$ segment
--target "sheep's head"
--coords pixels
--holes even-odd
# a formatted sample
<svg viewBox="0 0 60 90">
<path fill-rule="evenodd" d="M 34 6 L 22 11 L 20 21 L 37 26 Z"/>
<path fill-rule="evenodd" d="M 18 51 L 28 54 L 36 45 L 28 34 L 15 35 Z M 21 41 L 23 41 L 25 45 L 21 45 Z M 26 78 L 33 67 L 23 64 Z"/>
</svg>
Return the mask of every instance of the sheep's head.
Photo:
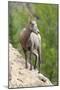
<svg viewBox="0 0 60 90">
<path fill-rule="evenodd" d="M 30 21 L 30 30 L 35 33 L 37 33 L 35 34 L 39 33 L 39 28 L 38 30 L 37 24 L 35 20 L 31 20 L 33 21 Z"/>
</svg>

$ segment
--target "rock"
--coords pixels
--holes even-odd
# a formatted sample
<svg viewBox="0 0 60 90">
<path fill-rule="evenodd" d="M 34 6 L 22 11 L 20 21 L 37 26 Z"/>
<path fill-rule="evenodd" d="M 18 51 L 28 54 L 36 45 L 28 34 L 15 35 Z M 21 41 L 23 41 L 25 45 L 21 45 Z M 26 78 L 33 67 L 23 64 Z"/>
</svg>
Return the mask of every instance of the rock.
<svg viewBox="0 0 60 90">
<path fill-rule="evenodd" d="M 50 82 L 50 80 L 40 73 L 38 73 L 38 71 L 33 69 L 33 70 L 30 71 L 29 68 L 30 64 L 28 62 L 28 69 L 25 69 L 25 60 L 21 54 L 14 48 L 13 47 L 10 43 L 9 46 L 9 88 L 13 88 L 24 87 L 28 87 L 41 86 L 49 86 L 53 84 Z"/>
</svg>

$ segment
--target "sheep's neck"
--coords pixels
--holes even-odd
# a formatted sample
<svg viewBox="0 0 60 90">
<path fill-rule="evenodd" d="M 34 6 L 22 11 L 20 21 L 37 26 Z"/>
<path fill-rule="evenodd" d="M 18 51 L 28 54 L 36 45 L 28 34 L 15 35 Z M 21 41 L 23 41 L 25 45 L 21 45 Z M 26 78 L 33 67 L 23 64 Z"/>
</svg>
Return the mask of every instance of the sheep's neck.
<svg viewBox="0 0 60 90">
<path fill-rule="evenodd" d="M 31 32 L 32 31 L 28 29 L 30 28 L 26 29 L 26 31 L 24 31 L 22 42 L 23 47 L 26 48 L 28 40 L 30 36 Z"/>
<path fill-rule="evenodd" d="M 32 31 L 28 29 L 26 32 L 26 37 L 25 38 L 27 43 L 28 38 L 29 39 L 31 32 Z"/>
</svg>

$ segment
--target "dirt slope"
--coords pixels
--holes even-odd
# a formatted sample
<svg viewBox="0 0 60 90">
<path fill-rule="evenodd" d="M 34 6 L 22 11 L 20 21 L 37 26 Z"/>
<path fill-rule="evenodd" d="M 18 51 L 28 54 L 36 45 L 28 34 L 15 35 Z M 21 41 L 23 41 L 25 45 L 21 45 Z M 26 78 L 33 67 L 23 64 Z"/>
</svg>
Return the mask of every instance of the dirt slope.
<svg viewBox="0 0 60 90">
<path fill-rule="evenodd" d="M 49 81 L 49 79 L 45 77 L 45 76 L 40 73 L 39 75 L 36 69 L 35 71 L 34 68 L 31 72 L 29 69 L 29 62 L 28 65 L 28 69 L 25 69 L 24 65 L 25 67 L 25 61 L 22 55 L 14 48 L 13 47 L 10 43 L 9 46 L 9 88 L 14 88 L 23 87 L 27 87 L 40 86 L 49 86 L 53 84 Z"/>
</svg>

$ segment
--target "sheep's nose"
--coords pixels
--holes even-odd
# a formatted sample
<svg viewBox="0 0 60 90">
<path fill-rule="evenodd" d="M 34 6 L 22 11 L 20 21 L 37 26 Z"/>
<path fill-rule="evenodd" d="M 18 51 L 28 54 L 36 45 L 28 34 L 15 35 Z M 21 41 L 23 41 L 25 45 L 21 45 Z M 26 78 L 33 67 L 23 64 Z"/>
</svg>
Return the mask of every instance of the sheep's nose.
<svg viewBox="0 0 60 90">
<path fill-rule="evenodd" d="M 39 34 L 39 31 L 38 32 Z"/>
<path fill-rule="evenodd" d="M 39 33 L 39 30 L 37 28 L 37 33 Z"/>
<path fill-rule="evenodd" d="M 38 34 L 40 32 L 38 31 L 35 33 Z"/>
</svg>

